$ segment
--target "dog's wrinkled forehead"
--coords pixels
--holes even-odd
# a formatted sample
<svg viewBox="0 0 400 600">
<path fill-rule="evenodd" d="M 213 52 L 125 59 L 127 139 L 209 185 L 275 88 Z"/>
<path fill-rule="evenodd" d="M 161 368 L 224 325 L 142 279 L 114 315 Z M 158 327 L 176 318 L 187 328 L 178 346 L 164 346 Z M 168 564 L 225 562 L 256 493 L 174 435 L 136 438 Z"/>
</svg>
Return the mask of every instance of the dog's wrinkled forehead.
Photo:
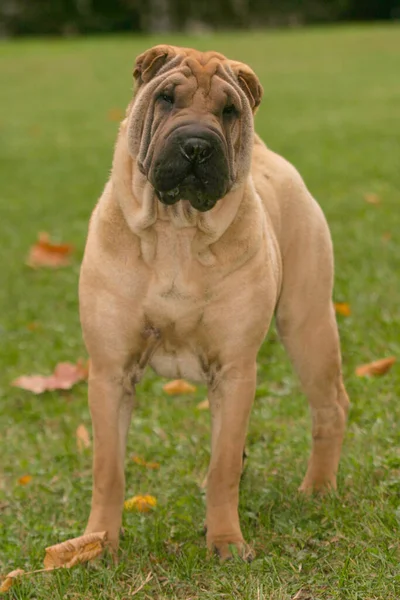
<svg viewBox="0 0 400 600">
<path fill-rule="evenodd" d="M 137 83 L 138 88 L 147 83 L 156 76 L 164 75 L 177 68 L 189 75 L 193 75 L 197 80 L 198 86 L 206 90 L 210 88 L 213 76 L 217 74 L 230 83 L 239 86 L 246 96 L 253 111 L 259 106 L 263 91 L 257 77 L 250 67 L 242 63 L 230 60 L 220 53 L 212 51 L 202 52 L 188 48 L 183 48 L 172 46 L 162 45 L 153 47 L 137 57 L 133 75 Z"/>
</svg>

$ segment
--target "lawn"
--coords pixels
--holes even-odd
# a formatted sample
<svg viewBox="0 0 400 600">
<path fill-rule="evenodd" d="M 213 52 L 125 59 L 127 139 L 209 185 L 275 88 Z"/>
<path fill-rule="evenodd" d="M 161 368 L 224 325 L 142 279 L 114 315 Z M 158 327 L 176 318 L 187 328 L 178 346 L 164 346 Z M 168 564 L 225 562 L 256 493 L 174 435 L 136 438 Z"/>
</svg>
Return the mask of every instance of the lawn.
<svg viewBox="0 0 400 600">
<path fill-rule="evenodd" d="M 14 378 L 25 373 L 50 373 L 57 362 L 85 357 L 78 316 L 77 282 L 89 216 L 107 178 L 118 124 L 113 119 L 131 99 L 133 57 L 148 47 L 163 41 L 219 51 L 251 64 L 260 77 L 266 94 L 256 119 L 257 129 L 269 146 L 295 164 L 324 210 L 333 234 L 336 262 L 335 301 L 351 303 L 351 316 L 338 317 L 342 343 L 345 380 L 352 404 L 340 470 L 338 494 L 322 499 L 302 499 L 296 492 L 306 468 L 310 442 L 308 405 L 272 328 L 260 353 L 257 395 L 248 434 L 248 460 L 241 487 L 241 517 L 245 538 L 253 543 L 258 555 L 252 564 L 233 562 L 222 565 L 207 556 L 203 534 L 204 496 L 199 487 L 209 460 L 209 414 L 195 407 L 205 396 L 204 388 L 191 395 L 168 398 L 161 388 L 165 382 L 149 372 L 139 388 L 139 402 L 131 427 L 128 458 L 135 454 L 161 465 L 155 471 L 127 461 L 127 496 L 150 493 L 159 501 L 152 514 L 125 513 L 120 565 L 113 567 L 108 562 L 27 578 L 8 593 L 11 599 L 128 599 L 150 572 L 153 577 L 134 598 L 143 599 L 314 599 L 391 600 L 400 599 L 400 366 L 378 379 L 357 378 L 356 365 L 400 353 L 400 197 L 399 143 L 400 135 L 400 26 L 358 27 L 225 34 L 201 37 L 133 37 L 3 42 L 0 46 L 0 235 L 2 242 L 0 305 L 0 434 L 0 574 L 18 567 L 28 570 L 41 568 L 45 547 L 81 534 L 88 516 L 91 485 L 91 449 L 78 453 L 74 432 L 81 422 L 91 429 L 84 382 L 67 392 L 49 392 L 39 397 L 9 385 Z M 72 266 L 56 270 L 33 270 L 25 265 L 27 251 L 41 230 L 77 247 Z M 33 479 L 22 487 L 17 480 L 28 473 Z M 369 204 L 364 196 L 376 194 L 379 204 Z"/>
</svg>

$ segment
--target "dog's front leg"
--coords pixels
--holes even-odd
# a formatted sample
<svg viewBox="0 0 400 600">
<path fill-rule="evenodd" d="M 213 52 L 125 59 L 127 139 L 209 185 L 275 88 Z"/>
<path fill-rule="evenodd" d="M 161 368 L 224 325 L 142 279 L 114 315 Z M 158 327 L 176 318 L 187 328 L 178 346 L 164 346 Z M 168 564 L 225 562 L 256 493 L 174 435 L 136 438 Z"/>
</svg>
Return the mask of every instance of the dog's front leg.
<svg viewBox="0 0 400 600">
<path fill-rule="evenodd" d="M 96 363 L 92 362 L 90 371 L 89 386 L 89 404 L 92 418 L 94 441 L 92 505 L 86 533 L 106 531 L 110 545 L 115 554 L 118 548 L 119 532 L 121 525 L 125 486 L 124 464 L 127 436 L 129 428 L 134 398 L 134 387 L 122 373 L 113 373 L 96 368 Z"/>
<path fill-rule="evenodd" d="M 241 360 L 222 368 L 215 382 L 210 386 L 209 396 L 212 419 L 212 449 L 207 481 L 207 542 L 209 549 L 213 550 L 224 560 L 231 558 L 233 546 L 244 560 L 251 560 L 252 554 L 242 537 L 238 512 L 239 486 L 242 469 L 242 458 L 250 412 L 254 397 L 256 384 L 256 361 Z"/>
</svg>

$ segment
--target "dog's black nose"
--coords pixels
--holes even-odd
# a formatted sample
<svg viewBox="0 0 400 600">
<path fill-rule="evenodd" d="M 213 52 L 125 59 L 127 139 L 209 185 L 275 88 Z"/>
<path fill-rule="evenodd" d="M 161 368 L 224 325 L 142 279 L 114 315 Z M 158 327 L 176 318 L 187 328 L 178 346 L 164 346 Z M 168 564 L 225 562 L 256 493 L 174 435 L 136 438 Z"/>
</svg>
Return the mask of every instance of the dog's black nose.
<svg viewBox="0 0 400 600">
<path fill-rule="evenodd" d="M 183 154 L 188 161 L 193 163 L 195 162 L 200 163 L 204 162 L 209 159 L 213 151 L 213 148 L 210 142 L 205 139 L 197 137 L 193 137 L 182 141 L 181 146 L 180 146 Z"/>
</svg>

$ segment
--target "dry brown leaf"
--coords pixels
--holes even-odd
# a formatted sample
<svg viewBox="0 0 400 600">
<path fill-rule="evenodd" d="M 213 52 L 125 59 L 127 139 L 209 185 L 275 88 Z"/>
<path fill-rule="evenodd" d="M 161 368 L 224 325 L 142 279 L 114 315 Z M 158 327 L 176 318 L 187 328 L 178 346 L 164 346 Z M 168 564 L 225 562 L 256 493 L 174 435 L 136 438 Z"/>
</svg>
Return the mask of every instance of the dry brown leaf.
<svg viewBox="0 0 400 600">
<path fill-rule="evenodd" d="M 379 196 L 375 193 L 368 193 L 364 194 L 364 200 L 368 203 L 374 205 L 380 204 L 381 202 L 381 200 Z"/>
<path fill-rule="evenodd" d="M 346 317 L 351 315 L 351 309 L 349 304 L 344 302 L 342 303 L 334 303 L 336 314 L 338 314 L 342 316 L 346 316 Z"/>
<path fill-rule="evenodd" d="M 40 136 L 42 132 L 42 128 L 38 125 L 34 125 L 29 128 L 29 134 L 33 137 L 38 137 Z"/>
<path fill-rule="evenodd" d="M 81 563 L 89 561 L 99 556 L 104 550 L 107 539 L 107 532 L 99 532 L 84 535 L 47 548 L 45 549 L 46 553 L 44 560 L 44 565 L 46 569 L 52 569 L 60 567 L 69 568 Z"/>
<path fill-rule="evenodd" d="M 78 451 L 81 453 L 85 450 L 83 449 L 89 448 L 91 445 L 90 435 L 85 425 L 81 424 L 77 427 L 76 432 L 76 439 Z"/>
<path fill-rule="evenodd" d="M 45 266 L 46 267 L 56 267 L 65 266 L 70 264 L 70 257 L 74 249 L 72 245 L 68 243 L 60 244 L 54 243 L 50 241 L 49 234 L 45 232 L 40 232 L 38 238 L 38 240 L 30 249 L 27 261 L 27 265 L 34 268 Z"/>
<path fill-rule="evenodd" d="M 377 376 L 385 374 L 393 365 L 396 361 L 396 357 L 392 356 L 387 358 L 381 359 L 367 364 L 361 365 L 356 368 L 356 375 L 360 377 L 367 376 Z"/>
<path fill-rule="evenodd" d="M 146 461 L 142 458 L 136 455 L 135 454 L 132 458 L 133 462 L 138 465 L 151 469 L 158 469 L 160 468 L 160 464 L 156 462 L 148 462 Z"/>
<path fill-rule="evenodd" d="M 3 580 L 0 586 L 0 593 L 4 593 L 8 591 L 12 586 L 14 582 L 15 579 L 19 577 L 25 573 L 24 570 L 20 569 L 16 569 L 7 574 L 3 579 Z"/>
<path fill-rule="evenodd" d="M 314 597 L 310 591 L 306 589 L 301 589 L 293 596 L 292 600 L 312 600 L 315 598 Z"/>
<path fill-rule="evenodd" d="M 132 497 L 124 502 L 124 506 L 125 510 L 130 511 L 135 510 L 139 512 L 149 512 L 152 508 L 156 506 L 157 502 L 155 497 L 150 495 L 145 495 L 143 496 L 140 495 Z"/>
<path fill-rule="evenodd" d="M 210 405 L 209 406 L 209 401 L 207 397 L 206 399 L 205 399 L 199 403 L 198 403 L 196 408 L 199 410 L 208 410 Z"/>
<path fill-rule="evenodd" d="M 183 379 L 174 380 L 169 382 L 163 386 L 163 390 L 170 395 L 178 395 L 182 394 L 193 393 L 196 391 L 196 387 L 190 384 Z"/>
<path fill-rule="evenodd" d="M 18 484 L 24 486 L 28 484 L 32 480 L 32 476 L 28 474 L 27 474 L 23 476 L 21 476 L 18 480 Z"/>
<path fill-rule="evenodd" d="M 124 111 L 118 108 L 111 108 L 108 112 L 108 120 L 113 121 L 119 122 L 123 120 L 125 118 L 125 114 Z"/>
<path fill-rule="evenodd" d="M 73 385 L 88 378 L 88 364 L 78 360 L 78 364 L 74 364 L 67 362 L 58 364 L 55 369 L 53 374 L 49 376 L 35 375 L 23 375 L 14 380 L 10 385 L 30 391 L 36 394 L 40 394 L 49 390 L 64 390 L 71 389 Z"/>
</svg>

